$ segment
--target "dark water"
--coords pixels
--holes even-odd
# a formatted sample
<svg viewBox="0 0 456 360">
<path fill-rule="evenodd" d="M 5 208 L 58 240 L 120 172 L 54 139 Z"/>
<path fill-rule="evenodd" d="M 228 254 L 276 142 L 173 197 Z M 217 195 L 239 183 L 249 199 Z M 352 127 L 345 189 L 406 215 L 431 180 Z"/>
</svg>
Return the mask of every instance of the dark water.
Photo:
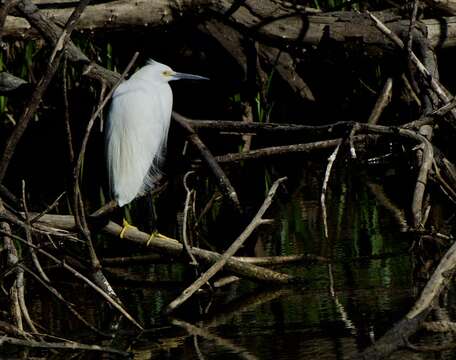
<svg viewBox="0 0 456 360">
<path fill-rule="evenodd" d="M 400 232 L 387 210 L 378 204 L 375 197 L 365 186 L 354 180 L 348 181 L 342 177 L 335 178 L 327 195 L 329 238 L 324 239 L 319 201 L 320 193 L 319 182 L 313 178 L 304 176 L 297 186 L 288 186 L 286 194 L 280 195 L 267 216 L 276 219 L 275 225 L 266 225 L 254 234 L 256 253 L 261 256 L 276 255 L 311 254 L 330 259 L 331 262 L 302 262 L 275 269 L 306 278 L 307 283 L 298 287 L 261 286 L 248 281 L 238 281 L 194 297 L 171 317 L 162 316 L 164 307 L 192 282 L 194 270 L 179 264 L 138 265 L 125 269 L 109 269 L 108 275 L 128 310 L 147 329 L 140 334 L 125 321 L 120 322 L 118 334 L 114 340 L 100 340 L 69 313 L 65 307 L 42 288 L 30 301 L 34 319 L 45 326 L 47 332 L 86 343 L 93 343 L 125 349 L 133 352 L 136 359 L 345 359 L 369 345 L 378 338 L 408 311 L 416 295 L 412 279 L 413 265 L 408 251 L 411 244 Z M 117 315 L 91 290 L 63 276 L 54 283 L 91 323 L 106 332 L 117 321 Z M 100 354 L 76 353 L 75 358 L 99 358 Z M 413 352 L 401 352 L 399 358 L 412 359 L 418 357 Z M 65 354 L 60 352 L 51 358 L 64 358 Z"/>
<path fill-rule="evenodd" d="M 216 291 L 214 297 L 188 306 L 177 316 L 188 323 L 175 325 L 188 330 L 189 323 L 200 329 L 190 329 L 191 335 L 186 331 L 180 336 L 150 341 L 140 340 L 135 348 L 135 356 L 139 359 L 161 358 L 166 359 L 237 358 L 256 359 L 345 359 L 369 345 L 406 313 L 412 302 L 413 291 L 411 277 L 412 266 L 407 250 L 409 245 L 395 229 L 388 213 L 375 203 L 371 195 L 364 193 L 365 198 L 354 202 L 347 193 L 337 194 L 337 200 L 345 199 L 346 204 L 329 207 L 330 239 L 326 240 L 322 235 L 320 212 L 317 191 L 309 194 L 307 187 L 300 187 L 290 196 L 290 200 L 276 209 L 280 223 L 272 229 L 262 231 L 257 237 L 263 243 L 260 248 L 264 255 L 286 255 L 306 253 L 332 258 L 334 262 L 330 265 L 323 263 L 302 263 L 281 269 L 310 280 L 308 284 L 298 288 L 282 288 L 260 287 L 248 282 L 241 281 Z M 165 293 L 156 293 L 150 301 L 150 306 L 157 302 L 163 303 Z M 365 201 L 367 209 L 362 209 L 361 201 Z"/>
</svg>

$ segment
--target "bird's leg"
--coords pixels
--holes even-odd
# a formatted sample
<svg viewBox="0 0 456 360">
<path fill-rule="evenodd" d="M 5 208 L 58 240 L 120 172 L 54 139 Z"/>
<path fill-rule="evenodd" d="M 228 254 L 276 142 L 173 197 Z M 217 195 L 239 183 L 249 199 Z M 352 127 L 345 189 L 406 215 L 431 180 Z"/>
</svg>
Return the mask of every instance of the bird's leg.
<svg viewBox="0 0 456 360">
<path fill-rule="evenodd" d="M 119 236 L 122 240 L 124 238 L 125 232 L 127 229 L 128 228 L 132 228 L 136 229 L 138 228 L 134 226 L 129 224 L 127 220 L 124 217 L 123 222 L 123 227 L 119 235 Z"/>
</svg>

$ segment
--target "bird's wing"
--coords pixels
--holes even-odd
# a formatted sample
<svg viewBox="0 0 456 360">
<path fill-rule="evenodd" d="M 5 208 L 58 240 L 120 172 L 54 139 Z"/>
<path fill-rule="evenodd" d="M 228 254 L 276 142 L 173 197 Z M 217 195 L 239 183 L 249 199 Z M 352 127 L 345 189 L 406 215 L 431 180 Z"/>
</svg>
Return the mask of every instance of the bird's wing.
<svg viewBox="0 0 456 360">
<path fill-rule="evenodd" d="M 143 84 L 136 82 L 131 87 L 128 81 L 120 85 L 113 98 L 109 115 L 106 141 L 109 176 L 112 192 L 120 206 L 127 204 L 149 187 L 153 185 L 153 178 L 159 174 L 158 162 L 168 133 L 172 103 L 172 92 L 167 84 L 156 86 L 147 83 Z"/>
</svg>

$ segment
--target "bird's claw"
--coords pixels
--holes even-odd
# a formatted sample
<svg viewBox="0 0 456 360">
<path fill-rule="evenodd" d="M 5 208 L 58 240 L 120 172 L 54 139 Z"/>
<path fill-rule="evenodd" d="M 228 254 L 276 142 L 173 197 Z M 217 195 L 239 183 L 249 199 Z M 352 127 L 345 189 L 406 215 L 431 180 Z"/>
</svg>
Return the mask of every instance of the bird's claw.
<svg viewBox="0 0 456 360">
<path fill-rule="evenodd" d="M 149 246 L 154 237 L 156 236 L 157 232 L 155 231 L 151 233 L 148 240 L 146 244 L 146 246 Z"/>
<path fill-rule="evenodd" d="M 129 228 L 132 228 L 137 229 L 136 227 L 128 223 L 127 220 L 123 219 L 123 227 L 119 235 L 120 238 L 123 239 L 126 231 L 128 227 Z"/>
<path fill-rule="evenodd" d="M 146 246 L 149 246 L 151 242 L 154 238 L 158 238 L 164 240 L 162 239 L 169 240 L 175 240 L 173 239 L 168 237 L 162 234 L 157 231 L 155 231 L 151 233 L 148 240 L 146 244 Z"/>
</svg>

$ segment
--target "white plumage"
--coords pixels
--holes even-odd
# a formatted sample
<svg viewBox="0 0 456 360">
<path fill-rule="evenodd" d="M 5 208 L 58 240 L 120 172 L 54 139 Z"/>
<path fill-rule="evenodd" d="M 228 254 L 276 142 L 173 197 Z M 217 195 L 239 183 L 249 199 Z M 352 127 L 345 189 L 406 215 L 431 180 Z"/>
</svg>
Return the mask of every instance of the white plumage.
<svg viewBox="0 0 456 360">
<path fill-rule="evenodd" d="M 122 83 L 114 92 L 108 118 L 108 123 L 106 135 L 106 151 L 110 186 L 112 194 L 119 206 L 123 206 L 142 194 L 152 187 L 156 178 L 160 173 L 160 166 L 164 156 L 171 115 L 173 99 L 171 88 L 168 83 L 170 80 L 185 79 L 206 79 L 199 76 L 174 72 L 169 66 L 150 60 L 149 63 L 132 75 L 130 79 Z"/>
</svg>

